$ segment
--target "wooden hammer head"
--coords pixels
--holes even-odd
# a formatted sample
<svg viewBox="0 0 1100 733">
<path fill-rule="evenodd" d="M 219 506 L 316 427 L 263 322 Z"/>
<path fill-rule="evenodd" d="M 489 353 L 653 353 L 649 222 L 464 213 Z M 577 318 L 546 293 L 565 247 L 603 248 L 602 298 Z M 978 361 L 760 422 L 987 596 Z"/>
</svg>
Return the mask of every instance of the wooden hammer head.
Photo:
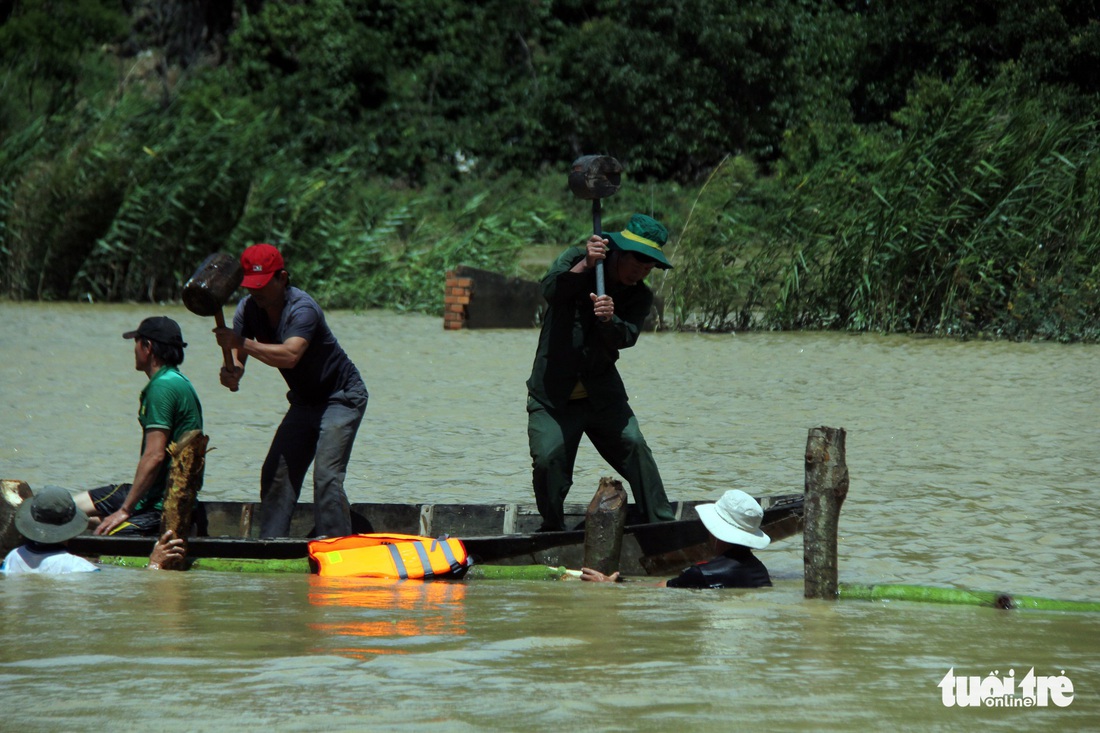
<svg viewBox="0 0 1100 733">
<path fill-rule="evenodd" d="M 620 189 L 623 166 L 612 156 L 588 155 L 578 158 L 573 162 L 568 181 L 570 189 L 574 195 L 583 200 L 602 199 L 614 194 Z"/>
<path fill-rule="evenodd" d="M 185 307 L 194 314 L 204 317 L 208 317 L 220 313 L 223 306 L 242 283 L 244 272 L 238 258 L 224 253 L 214 253 L 207 258 L 183 287 L 182 298 Z"/>
</svg>

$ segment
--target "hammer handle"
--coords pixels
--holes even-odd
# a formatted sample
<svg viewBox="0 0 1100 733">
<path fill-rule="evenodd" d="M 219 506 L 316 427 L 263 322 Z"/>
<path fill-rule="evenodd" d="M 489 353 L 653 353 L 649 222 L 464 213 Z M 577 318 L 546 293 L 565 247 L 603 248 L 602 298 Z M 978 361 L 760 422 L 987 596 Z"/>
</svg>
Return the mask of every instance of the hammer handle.
<svg viewBox="0 0 1100 733">
<path fill-rule="evenodd" d="M 604 261 L 599 259 L 596 263 L 596 292 L 597 296 L 602 296 L 606 294 L 604 268 Z M 602 236 L 601 208 L 600 199 L 593 199 L 593 229 L 595 235 Z M 608 321 L 608 318 L 601 318 L 601 321 Z"/>
<path fill-rule="evenodd" d="M 597 198 L 593 200 L 593 226 L 594 234 L 602 237 L 601 208 L 600 198 Z M 602 259 L 596 262 L 596 292 L 598 296 L 605 295 L 604 263 Z"/>
<path fill-rule="evenodd" d="M 228 347 L 222 347 L 225 367 L 231 374 L 234 370 L 234 364 L 231 351 Z M 214 315 L 217 327 L 221 328 L 225 328 L 226 326 L 222 310 L 219 308 Z M 233 391 L 237 391 L 235 388 Z"/>
</svg>

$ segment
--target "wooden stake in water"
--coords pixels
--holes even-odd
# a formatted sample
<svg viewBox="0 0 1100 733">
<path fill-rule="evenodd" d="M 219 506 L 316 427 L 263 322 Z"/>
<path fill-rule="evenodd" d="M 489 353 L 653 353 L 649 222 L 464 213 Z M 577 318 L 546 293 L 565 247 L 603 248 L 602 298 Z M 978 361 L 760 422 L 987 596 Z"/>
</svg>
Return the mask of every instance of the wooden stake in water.
<svg viewBox="0 0 1100 733">
<path fill-rule="evenodd" d="M 625 526 L 627 506 L 627 495 L 620 481 L 609 477 L 602 477 L 596 493 L 587 508 L 585 522 L 585 539 L 584 566 L 609 575 L 619 570 L 623 531 Z"/>
<path fill-rule="evenodd" d="M 837 599 L 838 587 L 837 539 L 839 512 L 849 490 L 849 473 L 846 465 L 845 444 L 846 433 L 843 428 L 831 428 L 823 426 L 809 430 L 805 458 L 804 549 L 804 597 L 832 600 Z"/>
<path fill-rule="evenodd" d="M 201 488 L 204 474 L 205 460 L 208 437 L 196 429 L 184 434 L 178 442 L 173 442 L 168 449 L 172 461 L 162 514 L 160 534 L 172 529 L 178 538 L 186 539 L 190 532 L 192 513 L 198 492 Z M 185 569 L 185 561 L 169 559 L 160 565 L 162 569 L 181 570 Z"/>
</svg>

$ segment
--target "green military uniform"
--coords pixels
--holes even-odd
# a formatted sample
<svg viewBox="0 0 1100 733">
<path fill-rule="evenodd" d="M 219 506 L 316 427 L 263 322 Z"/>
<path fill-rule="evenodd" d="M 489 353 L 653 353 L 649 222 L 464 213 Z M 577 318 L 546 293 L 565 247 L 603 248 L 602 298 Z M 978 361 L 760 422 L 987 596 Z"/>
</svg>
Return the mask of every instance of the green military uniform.
<svg viewBox="0 0 1100 733">
<path fill-rule="evenodd" d="M 574 463 L 581 436 L 587 435 L 598 452 L 629 484 L 636 503 L 650 522 L 675 519 L 657 467 L 628 402 L 626 389 L 615 365 L 621 349 L 633 347 L 653 304 L 653 292 L 642 282 L 629 286 L 608 281 L 607 292 L 616 305 L 613 319 L 601 323 L 594 315 L 590 294 L 596 291 L 594 271 L 574 273 L 569 270 L 587 254 L 584 247 L 571 247 L 558 257 L 540 283 L 549 307 L 545 313 L 528 388 L 529 444 L 532 458 L 534 492 L 545 530 L 564 529 L 563 503 L 572 484 Z"/>
</svg>

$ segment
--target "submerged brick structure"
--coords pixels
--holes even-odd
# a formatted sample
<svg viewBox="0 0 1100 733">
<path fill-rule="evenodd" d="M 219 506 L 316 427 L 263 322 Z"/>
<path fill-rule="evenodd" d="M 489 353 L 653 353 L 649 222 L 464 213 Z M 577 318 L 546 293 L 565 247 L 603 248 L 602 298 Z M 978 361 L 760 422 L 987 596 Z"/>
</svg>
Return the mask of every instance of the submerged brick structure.
<svg viewBox="0 0 1100 733">
<path fill-rule="evenodd" d="M 444 328 L 450 330 L 465 328 L 530 328 L 539 326 L 542 311 L 545 306 L 538 283 L 466 266 L 459 266 L 446 274 L 444 305 Z"/>
<path fill-rule="evenodd" d="M 460 329 L 465 325 L 467 317 L 466 311 L 471 299 L 474 281 L 472 277 L 459 275 L 457 271 L 451 270 L 446 273 L 444 305 L 444 328 L 448 330 Z"/>
</svg>

